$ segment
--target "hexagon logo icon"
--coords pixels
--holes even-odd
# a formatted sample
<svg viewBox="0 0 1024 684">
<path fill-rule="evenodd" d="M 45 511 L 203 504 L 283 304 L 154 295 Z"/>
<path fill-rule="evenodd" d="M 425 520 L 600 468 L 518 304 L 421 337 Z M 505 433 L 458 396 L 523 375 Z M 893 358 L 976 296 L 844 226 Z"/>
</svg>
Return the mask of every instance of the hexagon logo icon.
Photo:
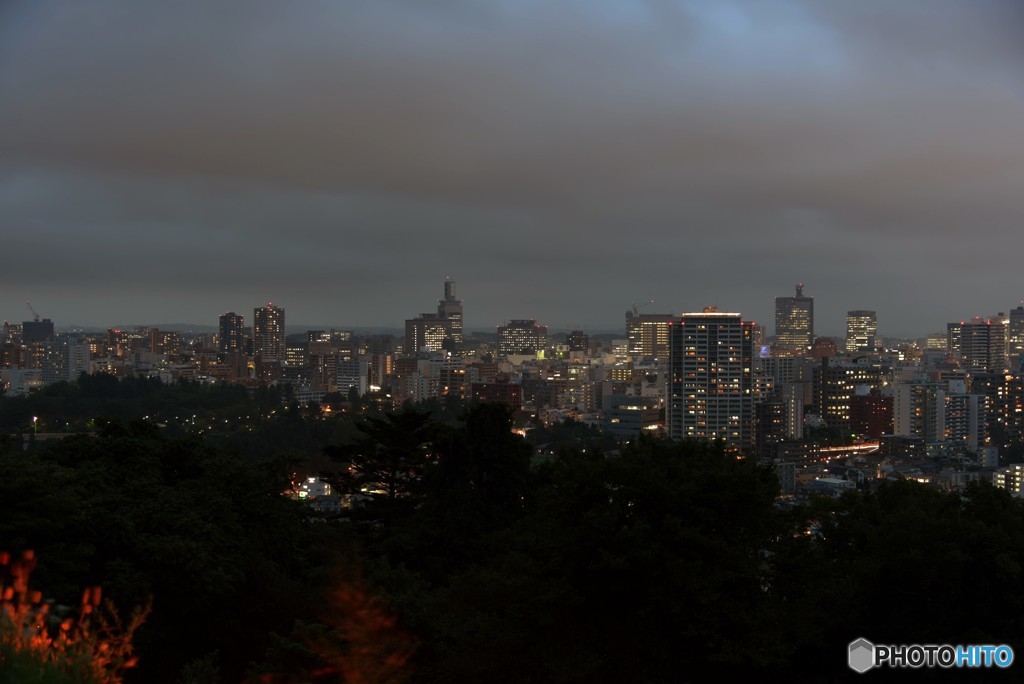
<svg viewBox="0 0 1024 684">
<path fill-rule="evenodd" d="M 874 645 L 862 637 L 849 644 L 848 651 L 848 664 L 851 669 L 859 673 L 863 673 L 874 667 Z"/>
</svg>

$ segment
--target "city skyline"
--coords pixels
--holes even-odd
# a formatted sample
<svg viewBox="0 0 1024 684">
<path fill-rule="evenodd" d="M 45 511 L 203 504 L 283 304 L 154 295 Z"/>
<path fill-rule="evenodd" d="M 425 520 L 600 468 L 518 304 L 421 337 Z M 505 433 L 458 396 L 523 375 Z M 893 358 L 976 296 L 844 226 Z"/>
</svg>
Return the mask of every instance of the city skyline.
<svg viewBox="0 0 1024 684">
<path fill-rule="evenodd" d="M 675 313 L 715 305 L 772 329 L 772 301 L 801 280 L 817 301 L 816 333 L 842 337 L 846 310 L 875 310 L 882 336 L 920 337 L 952 321 L 1010 311 L 1024 296 L 1016 256 L 1024 247 L 1024 209 L 1017 196 L 1024 174 L 1024 92 L 1020 87 L 1022 6 L 1015 2 L 928 1 L 823 3 L 808 0 L 548 3 L 387 1 L 310 4 L 299 10 L 266 0 L 163 4 L 105 0 L 86 4 L 13 1 L 0 6 L 0 221 L 6 258 L 0 273 L 0 313 L 10 319 L 28 318 L 25 300 L 54 321 L 70 325 L 174 321 L 214 325 L 219 314 L 274 300 L 300 324 L 393 327 L 432 304 L 420 295 L 448 274 L 461 282 L 468 330 L 528 317 L 556 329 L 617 330 L 630 303 L 656 300 L 655 310 Z"/>
<path fill-rule="evenodd" d="M 192 326 L 199 328 L 217 328 L 224 323 L 220 320 L 227 315 L 235 315 L 233 310 L 225 309 L 211 321 L 188 316 L 180 320 L 163 319 L 150 317 L 138 320 L 109 319 L 89 323 L 55 320 L 49 314 L 44 318 L 61 330 L 157 325 Z M 396 319 L 377 324 L 354 323 L 342 320 L 297 321 L 286 326 L 294 334 L 300 330 L 321 328 L 371 330 L 391 330 L 400 336 L 403 328 L 413 316 L 408 314 L 403 317 L 396 314 Z M 677 307 L 671 312 L 663 310 L 652 300 L 638 306 L 637 311 L 640 316 L 648 316 L 677 318 L 689 311 L 707 306 L 742 314 L 747 321 L 761 326 L 768 337 L 774 337 L 778 325 L 765 318 L 752 320 L 742 307 L 720 307 L 716 305 L 696 305 Z M 1015 309 L 1022 310 L 1021 303 L 1016 307 L 1001 307 L 986 315 L 976 314 L 964 317 L 954 317 L 925 331 L 903 335 L 889 333 L 885 328 L 878 329 L 877 336 L 883 339 L 921 339 L 940 332 L 944 335 L 948 325 L 977 318 L 986 319 L 1001 313 L 1009 319 L 1009 313 Z M 628 336 L 628 318 L 632 311 L 622 313 L 618 326 L 613 322 L 603 325 L 586 325 L 575 323 L 547 325 L 544 320 L 532 319 L 554 331 L 567 332 L 578 330 L 603 334 L 622 329 L 624 338 Z M 818 337 L 844 340 L 848 334 L 849 313 L 875 313 L 875 311 L 857 311 L 841 312 L 842 329 L 830 330 L 812 330 L 812 339 Z M 466 332 L 487 332 L 519 319 L 513 316 L 500 319 L 493 324 L 476 325 L 470 315 L 470 325 L 465 326 Z M 13 323 L 32 320 L 36 306 L 27 300 L 23 305 L 29 316 L 5 316 L 5 312 L 0 312 L 0 319 Z M 447 276 L 440 284 L 444 287 L 445 297 L 458 282 Z M 774 297 L 770 307 L 778 315 L 779 301 L 794 299 L 788 296 Z M 826 311 L 826 321 L 838 317 L 838 312 Z M 804 297 L 813 305 L 814 295 L 809 294 Z M 462 300 L 458 300 L 458 312 L 462 316 Z M 802 297 L 804 284 L 800 283 L 797 287 Z M 441 308 L 446 299 L 435 300 Z M 290 306 L 281 305 L 282 309 L 291 309 Z M 411 303 L 409 310 L 416 307 Z"/>
</svg>

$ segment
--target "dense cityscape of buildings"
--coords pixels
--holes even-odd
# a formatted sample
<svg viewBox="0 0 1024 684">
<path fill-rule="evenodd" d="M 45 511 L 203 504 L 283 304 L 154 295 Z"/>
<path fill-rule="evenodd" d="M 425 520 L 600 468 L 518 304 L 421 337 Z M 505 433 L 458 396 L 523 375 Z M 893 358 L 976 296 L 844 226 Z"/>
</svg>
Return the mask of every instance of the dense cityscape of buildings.
<svg viewBox="0 0 1024 684">
<path fill-rule="evenodd" d="M 775 464 L 786 493 L 840 492 L 851 486 L 868 487 L 889 477 L 909 477 L 944 487 L 959 487 L 974 479 L 987 479 L 1024 495 L 1024 478 L 1018 466 L 999 466 L 1018 457 L 1024 423 L 1024 306 L 983 318 L 947 323 L 946 330 L 915 341 L 891 341 L 880 335 L 874 310 L 850 310 L 842 341 L 814 335 L 814 300 L 799 283 L 793 296 L 776 296 L 774 334 L 736 313 L 709 308 L 680 314 L 645 312 L 636 303 L 626 312 L 622 336 L 593 337 L 578 329 L 556 336 L 534 319 L 510 319 L 491 334 L 465 333 L 464 307 L 453 280 L 447 278 L 436 310 L 406 319 L 404 336 L 318 329 L 286 335 L 286 309 L 271 303 L 253 308 L 251 320 L 233 310 L 220 315 L 215 333 L 193 334 L 144 327 L 94 334 L 60 332 L 49 318 L 4 324 L 0 349 L 0 381 L 7 396 L 23 394 L 90 372 L 248 385 L 288 385 L 288 396 L 301 403 L 320 401 L 328 394 L 371 396 L 387 408 L 436 397 L 502 402 L 545 424 L 570 418 L 599 427 L 621 438 L 646 434 L 721 442 L 727 451 Z"/>
</svg>

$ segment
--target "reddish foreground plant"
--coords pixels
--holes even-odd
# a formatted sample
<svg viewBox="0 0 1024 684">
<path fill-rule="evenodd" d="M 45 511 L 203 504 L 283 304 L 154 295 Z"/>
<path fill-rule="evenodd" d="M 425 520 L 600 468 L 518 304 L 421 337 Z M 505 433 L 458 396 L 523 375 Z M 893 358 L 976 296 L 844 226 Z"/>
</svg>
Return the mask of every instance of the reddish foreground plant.
<svg viewBox="0 0 1024 684">
<path fill-rule="evenodd" d="M 418 646 L 417 640 L 399 626 L 397 617 L 381 598 L 372 593 L 357 570 L 339 570 L 336 583 L 325 598 L 324 610 L 318 628 L 310 629 L 302 640 L 319 661 L 319 667 L 302 672 L 267 674 L 251 680 L 246 684 L 403 684 L 411 679 L 410 662 Z"/>
<path fill-rule="evenodd" d="M 79 681 L 100 684 L 120 684 L 124 671 L 134 666 L 138 659 L 133 653 L 132 638 L 150 612 L 150 605 L 134 610 L 127 624 L 123 624 L 115 607 L 109 600 L 103 601 L 100 587 L 86 588 L 77 609 L 55 609 L 51 602 L 44 601 L 41 592 L 30 587 L 29 579 L 36 562 L 34 551 L 24 551 L 18 559 L 5 552 L 0 552 L 0 669 L 34 665 L 52 668 Z"/>
</svg>

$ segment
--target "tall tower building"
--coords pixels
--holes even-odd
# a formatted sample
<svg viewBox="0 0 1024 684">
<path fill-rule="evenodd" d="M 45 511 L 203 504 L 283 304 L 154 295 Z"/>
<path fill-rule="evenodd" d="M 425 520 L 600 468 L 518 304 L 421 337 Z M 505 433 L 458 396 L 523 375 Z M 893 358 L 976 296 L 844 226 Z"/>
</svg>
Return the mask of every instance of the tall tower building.
<svg viewBox="0 0 1024 684">
<path fill-rule="evenodd" d="M 23 322 L 21 340 L 23 347 L 22 353 L 24 366 L 28 368 L 43 368 L 48 354 L 55 338 L 55 328 L 51 319 L 45 318 L 41 321 L 37 320 Z"/>
<path fill-rule="evenodd" d="M 670 326 L 667 420 L 669 436 L 674 439 L 724 440 L 730 448 L 748 452 L 753 444 L 754 395 L 754 323 L 743 321 L 740 313 L 720 313 L 712 306 L 699 313 L 685 313 Z"/>
<path fill-rule="evenodd" d="M 796 294 L 792 297 L 775 297 L 775 318 L 776 336 L 775 345 L 778 349 L 794 351 L 799 350 L 806 350 L 814 343 L 814 325 L 813 298 L 803 295 L 803 283 L 796 284 Z"/>
<path fill-rule="evenodd" d="M 45 318 L 41 320 L 25 321 L 22 325 L 22 343 L 44 342 L 48 342 L 53 340 L 55 336 L 55 327 L 50 318 Z"/>
<path fill-rule="evenodd" d="M 534 319 L 512 319 L 506 325 L 497 327 L 498 339 L 498 350 L 501 355 L 528 354 L 534 354 L 547 346 L 547 327 L 539 325 Z"/>
<path fill-rule="evenodd" d="M 444 283 L 444 298 L 438 301 L 437 313 L 423 313 L 414 318 L 405 320 L 405 355 L 413 355 L 423 352 L 432 352 L 444 350 L 455 351 L 463 344 L 463 302 L 456 298 L 456 283 L 449 278 Z"/>
<path fill-rule="evenodd" d="M 42 365 L 43 383 L 48 384 L 56 382 L 77 380 L 81 374 L 89 372 L 90 350 L 86 339 L 80 335 L 57 335 L 48 349 Z"/>
<path fill-rule="evenodd" d="M 286 357 L 285 346 L 285 310 L 268 302 L 267 306 L 254 308 L 253 331 L 253 352 L 254 356 L 264 361 L 278 360 L 283 363 Z"/>
<path fill-rule="evenodd" d="M 642 314 L 634 309 L 626 312 L 626 331 L 628 343 L 628 353 L 635 358 L 653 358 L 659 361 L 667 361 L 669 353 L 669 333 L 670 323 L 674 321 L 676 317 L 671 314 Z"/>
<path fill-rule="evenodd" d="M 463 343 L 463 301 L 456 298 L 456 283 L 447 277 L 444 284 L 444 298 L 438 301 L 438 317 L 447 323 L 447 331 L 445 341 L 445 348 L 451 350 L 461 347 Z"/>
<path fill-rule="evenodd" d="M 218 353 L 232 353 L 244 351 L 244 338 L 243 334 L 244 324 L 244 317 L 233 312 L 228 312 L 219 317 Z"/>
<path fill-rule="evenodd" d="M 948 386 L 939 382 L 932 382 L 922 378 L 917 378 L 910 381 L 896 384 L 893 390 L 893 418 L 894 422 L 893 435 L 923 438 L 926 444 L 943 441 L 945 428 L 945 405 Z"/>
<path fill-rule="evenodd" d="M 962 368 L 973 373 L 983 372 L 1000 373 L 1007 369 L 1007 325 L 1000 316 L 987 319 L 976 317 L 970 322 L 948 323 L 947 328 L 947 335 L 950 352 L 959 354 Z"/>
<path fill-rule="evenodd" d="M 1015 374 L 1019 374 L 1021 370 L 1021 362 L 1024 361 L 1024 306 L 1020 305 L 1010 311 L 1009 315 L 1008 330 L 1008 358 L 1010 371 Z"/>
<path fill-rule="evenodd" d="M 587 351 L 589 348 L 589 337 L 583 330 L 573 330 L 567 334 L 566 343 L 570 351 L 583 352 Z"/>
<path fill-rule="evenodd" d="M 877 325 L 876 312 L 867 310 L 848 311 L 846 322 L 847 327 L 846 340 L 846 349 L 847 353 L 853 353 L 874 351 L 876 347 Z"/>
<path fill-rule="evenodd" d="M 421 314 L 419 317 L 405 320 L 405 354 L 411 356 L 421 352 L 433 352 L 442 350 L 446 339 L 450 339 L 448 326 L 446 322 L 433 314 Z"/>
</svg>

